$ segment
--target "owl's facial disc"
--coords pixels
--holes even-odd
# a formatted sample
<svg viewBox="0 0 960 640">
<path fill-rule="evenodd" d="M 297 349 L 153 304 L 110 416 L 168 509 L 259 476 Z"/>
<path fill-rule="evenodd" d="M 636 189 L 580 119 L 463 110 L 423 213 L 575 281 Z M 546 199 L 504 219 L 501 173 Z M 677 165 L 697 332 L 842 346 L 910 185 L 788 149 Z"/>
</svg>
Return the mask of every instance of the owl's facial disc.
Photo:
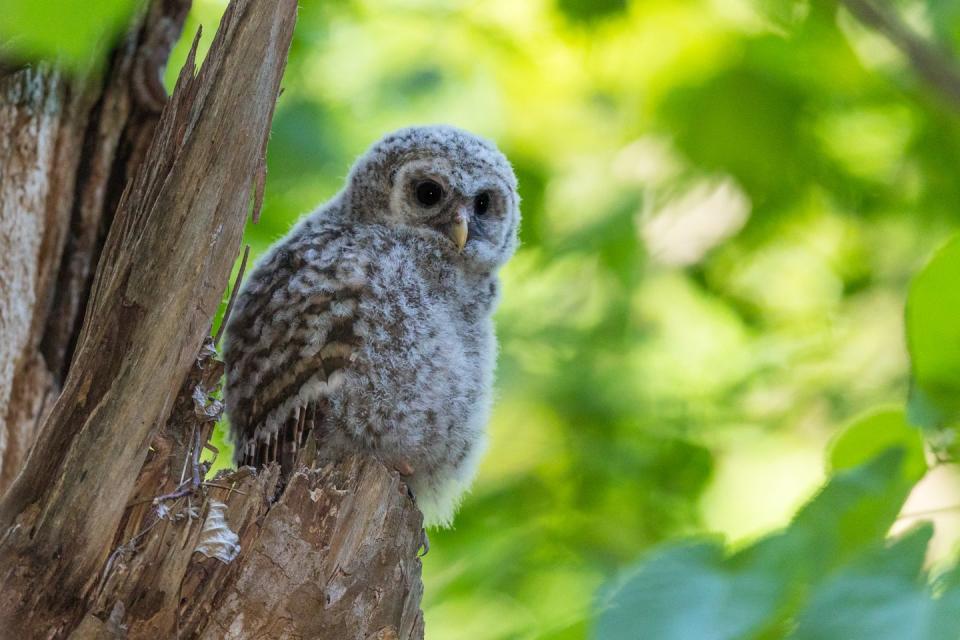
<svg viewBox="0 0 960 640">
<path fill-rule="evenodd" d="M 415 224 L 440 237 L 443 243 L 450 242 L 453 248 L 471 263 L 478 265 L 493 263 L 511 228 L 509 217 L 509 197 L 497 182 L 486 177 L 472 176 L 464 172 L 444 177 L 443 185 L 431 179 L 414 180 L 409 187 L 414 207 L 425 215 L 415 217 Z"/>
<path fill-rule="evenodd" d="M 437 232 L 447 237 L 454 245 L 458 252 L 462 252 L 469 239 L 472 219 L 472 210 L 458 193 L 446 198 L 446 203 L 437 214 L 428 219 L 427 224 Z M 423 207 L 428 209 L 435 209 L 434 204 L 440 201 L 433 197 L 435 183 L 430 181 L 417 184 L 414 189 L 418 203 Z M 429 193 L 431 197 L 421 197 Z"/>
<path fill-rule="evenodd" d="M 416 227 L 426 227 L 450 241 L 456 248 L 461 253 L 470 238 L 470 232 L 475 226 L 472 221 L 475 207 L 473 200 L 462 195 L 461 190 L 453 186 L 459 182 L 454 168 L 448 160 L 441 158 L 419 158 L 401 167 L 393 176 L 395 184 L 392 202 L 393 215 Z"/>
</svg>

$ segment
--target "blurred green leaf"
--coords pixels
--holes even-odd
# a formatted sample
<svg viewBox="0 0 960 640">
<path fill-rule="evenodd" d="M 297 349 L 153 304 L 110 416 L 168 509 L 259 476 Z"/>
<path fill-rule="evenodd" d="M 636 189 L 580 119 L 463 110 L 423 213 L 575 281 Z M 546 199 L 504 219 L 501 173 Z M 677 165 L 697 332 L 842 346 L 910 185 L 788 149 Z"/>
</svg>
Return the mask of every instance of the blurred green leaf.
<svg viewBox="0 0 960 640">
<path fill-rule="evenodd" d="M 719 544 L 692 544 L 670 547 L 653 553 L 637 570 L 601 593 L 596 636 L 599 640 L 615 640 L 650 637 L 660 640 L 721 640 L 750 637 L 769 629 L 783 627 L 814 587 L 838 568 L 881 546 L 912 484 L 905 479 L 903 450 L 888 450 L 860 466 L 840 471 L 797 515 L 786 531 L 763 539 L 731 556 L 725 556 Z"/>
<path fill-rule="evenodd" d="M 599 257 L 602 265 L 624 286 L 633 285 L 638 281 L 645 256 L 636 226 L 636 212 L 640 205 L 640 195 L 633 193 L 626 193 L 613 205 L 599 221 L 580 230 L 556 245 L 555 251 L 564 252 L 574 252 Z"/>
<path fill-rule="evenodd" d="M 898 447 L 885 451 L 861 466 L 841 471 L 832 477 L 822 490 L 798 512 L 787 529 L 783 532 L 744 550 L 738 555 L 756 562 L 777 566 L 782 578 L 792 577 L 802 584 L 818 580 L 865 549 L 882 541 L 892 525 L 913 485 L 904 472 L 905 455 L 903 450 Z"/>
<path fill-rule="evenodd" d="M 953 0 L 925 0 L 927 11 L 930 17 L 931 26 L 941 45 L 955 52 L 960 46 L 960 4 Z"/>
<path fill-rule="evenodd" d="M 69 65 L 78 65 L 84 63 L 97 51 L 110 44 L 126 24 L 138 3 L 130 0 L 61 0 L 54 2 L 31 0 L 0 0 L 0 43 L 18 57 L 33 58 L 60 58 Z"/>
<path fill-rule="evenodd" d="M 756 566 L 734 567 L 725 557 L 722 545 L 714 543 L 699 543 L 676 546 L 659 551 L 646 561 L 636 573 L 614 588 L 601 606 L 601 613 L 595 636 L 602 640 L 634 640 L 638 638 L 656 638 L 660 640 L 719 640 L 748 637 L 763 627 L 770 616 L 774 613 L 783 594 L 784 586 L 773 573 Z"/>
<path fill-rule="evenodd" d="M 271 185 L 278 190 L 292 187 L 320 176 L 338 175 L 350 161 L 342 155 L 343 142 L 326 105 L 321 102 L 295 98 L 282 102 L 274 118 L 268 152 L 268 161 L 271 174 Z"/>
<path fill-rule="evenodd" d="M 763 14 L 775 24 L 787 29 L 796 27 L 807 16 L 809 9 L 809 4 L 807 0 L 759 0 L 757 6 Z"/>
<path fill-rule="evenodd" d="M 908 393 L 907 412 L 906 416 L 910 424 L 924 429 L 929 433 L 934 431 L 946 423 L 947 417 L 937 404 L 928 397 L 924 390 L 917 385 L 912 379 Z"/>
<path fill-rule="evenodd" d="M 960 236 L 956 236 L 935 254 L 931 261 L 916 276 L 911 285 L 906 307 L 907 343 L 911 358 L 913 379 L 916 389 L 910 401 L 916 406 L 912 412 L 928 423 L 935 412 L 940 414 L 940 428 L 960 417 L 960 285 Z"/>
<path fill-rule="evenodd" d="M 904 472 L 908 481 L 917 482 L 927 470 L 922 433 L 907 423 L 905 411 L 901 408 L 885 408 L 872 411 L 855 419 L 842 430 L 832 442 L 828 455 L 829 467 L 833 472 L 858 466 L 884 450 L 894 446 L 901 447 L 905 452 Z"/>
<path fill-rule="evenodd" d="M 527 246 L 538 246 L 546 241 L 546 233 L 544 215 L 544 205 L 545 191 L 548 181 L 549 175 L 537 158 L 529 158 L 519 152 L 513 154 L 508 151 L 518 182 L 518 189 L 521 197 L 522 215 L 521 219 L 520 238 L 521 243 Z"/>
<path fill-rule="evenodd" d="M 727 171 L 745 188 L 755 203 L 780 202 L 787 197 L 793 196 L 806 176 L 808 144 L 804 139 L 804 130 L 799 124 L 806 96 L 782 78 L 743 65 L 731 68 L 698 85 L 673 92 L 665 107 L 678 146 L 692 161 L 710 171 Z"/>
<path fill-rule="evenodd" d="M 921 640 L 946 640 L 960 637 L 960 619 L 956 614 L 960 605 L 960 589 L 951 589 L 935 598 L 927 584 L 923 570 L 924 557 L 934 529 L 929 525 L 922 525 L 885 547 L 873 551 L 840 570 L 815 589 L 808 604 L 799 616 L 796 631 L 790 635 L 791 640 L 902 640 L 906 638 Z"/>
<path fill-rule="evenodd" d="M 589 23 L 600 19 L 612 17 L 624 12 L 628 6 L 628 0 L 556 0 L 557 7 L 564 16 L 573 21 Z"/>
</svg>

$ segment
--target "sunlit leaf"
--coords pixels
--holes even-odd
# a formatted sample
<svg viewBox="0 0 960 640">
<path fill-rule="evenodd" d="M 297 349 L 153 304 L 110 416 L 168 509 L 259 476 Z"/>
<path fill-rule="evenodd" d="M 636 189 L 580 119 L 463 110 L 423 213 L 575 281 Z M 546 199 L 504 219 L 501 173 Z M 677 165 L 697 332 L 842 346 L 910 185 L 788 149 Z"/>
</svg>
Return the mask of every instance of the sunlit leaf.
<svg viewBox="0 0 960 640">
<path fill-rule="evenodd" d="M 906 309 L 907 341 L 911 359 L 914 384 L 922 395 L 913 401 L 933 405 L 919 414 L 929 416 L 934 407 L 942 416 L 942 422 L 949 422 L 960 416 L 960 285 L 960 236 L 957 236 L 935 254 L 933 258 L 911 283 Z"/>
<path fill-rule="evenodd" d="M 872 411 L 855 419 L 840 432 L 831 445 L 828 458 L 831 469 L 835 471 L 851 468 L 863 463 L 889 447 L 898 446 L 905 450 L 905 458 L 903 468 L 908 480 L 917 481 L 926 471 L 927 467 L 925 459 L 923 438 L 921 432 L 907 422 L 905 411 L 901 408 L 885 408 Z"/>
<path fill-rule="evenodd" d="M 882 541 L 894 522 L 913 484 L 904 472 L 904 451 L 898 447 L 884 452 L 861 466 L 838 472 L 813 499 L 800 509 L 787 529 L 783 532 L 742 551 L 737 555 L 763 563 L 778 565 L 781 578 L 791 577 L 802 582 L 815 581 L 861 552 Z"/>
</svg>

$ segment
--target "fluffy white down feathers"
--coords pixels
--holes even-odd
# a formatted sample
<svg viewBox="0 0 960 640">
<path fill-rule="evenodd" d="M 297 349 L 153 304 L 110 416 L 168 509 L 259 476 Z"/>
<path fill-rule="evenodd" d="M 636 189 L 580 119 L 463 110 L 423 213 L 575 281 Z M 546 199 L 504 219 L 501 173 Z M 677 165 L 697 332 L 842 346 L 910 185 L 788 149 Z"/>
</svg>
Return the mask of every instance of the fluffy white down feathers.
<svg viewBox="0 0 960 640">
<path fill-rule="evenodd" d="M 516 179 L 507 159 L 490 143 L 460 129 L 436 126 L 402 129 L 378 141 L 355 163 L 342 192 L 302 220 L 262 258 L 242 288 L 226 331 L 226 403 L 238 464 L 261 464 L 275 459 L 288 466 L 307 437 L 315 437 L 326 460 L 356 451 L 375 455 L 405 473 L 428 524 L 448 525 L 473 477 L 484 447 L 497 347 L 491 318 L 499 293 L 498 270 L 515 251 L 520 213 Z"/>
</svg>

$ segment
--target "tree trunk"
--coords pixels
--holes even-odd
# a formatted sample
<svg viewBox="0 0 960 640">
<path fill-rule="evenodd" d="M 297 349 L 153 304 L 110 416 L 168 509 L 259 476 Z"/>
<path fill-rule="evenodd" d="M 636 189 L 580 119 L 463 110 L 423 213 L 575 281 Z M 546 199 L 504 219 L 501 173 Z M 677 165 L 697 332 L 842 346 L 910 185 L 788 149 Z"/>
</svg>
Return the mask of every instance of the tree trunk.
<svg viewBox="0 0 960 640">
<path fill-rule="evenodd" d="M 354 458 L 319 469 L 308 446 L 291 476 L 283 479 L 278 468 L 242 469 L 203 483 L 199 458 L 222 408 L 213 398 L 223 371 L 208 331 L 237 253 L 251 200 L 255 219 L 263 196 L 266 141 L 295 20 L 296 0 L 232 0 L 200 72 L 194 77 L 193 51 L 168 102 L 158 79 L 189 7 L 189 0 L 153 0 L 118 47 L 105 74 L 68 79 L 48 65 L 0 73 L 0 418 L 0 625 L 9 636 L 48 638 L 422 638 L 419 546 L 422 519 L 400 478 L 376 461 Z"/>
</svg>

